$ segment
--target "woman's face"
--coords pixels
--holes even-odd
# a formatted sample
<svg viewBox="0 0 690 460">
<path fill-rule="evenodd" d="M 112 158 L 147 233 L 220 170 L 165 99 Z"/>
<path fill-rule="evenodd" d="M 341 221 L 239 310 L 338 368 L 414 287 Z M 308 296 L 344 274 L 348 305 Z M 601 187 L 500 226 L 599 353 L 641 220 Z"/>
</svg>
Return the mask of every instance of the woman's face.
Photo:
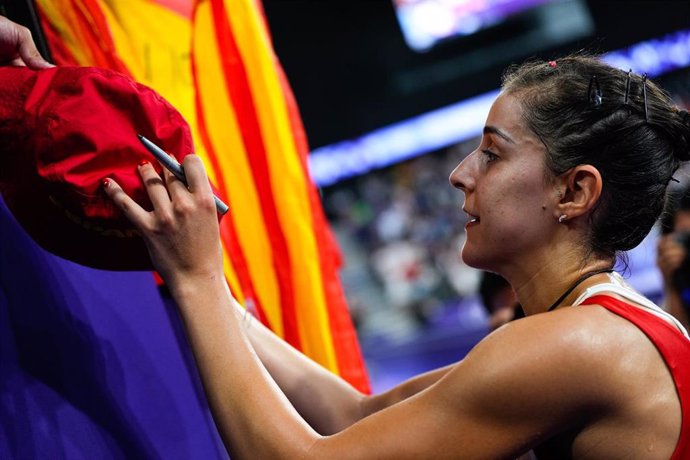
<svg viewBox="0 0 690 460">
<path fill-rule="evenodd" d="M 463 259 L 469 266 L 503 273 L 506 265 L 519 264 L 533 256 L 548 242 L 548 229 L 553 228 L 554 216 L 548 201 L 549 193 L 553 201 L 556 192 L 553 185 L 549 186 L 545 180 L 545 146 L 524 124 L 521 118 L 522 109 L 516 97 L 503 92 L 495 101 L 488 115 L 480 145 L 457 166 L 450 176 L 451 185 L 463 190 L 465 194 L 463 210 L 469 214 L 470 221 L 466 226 L 467 237 L 462 252 Z"/>
</svg>

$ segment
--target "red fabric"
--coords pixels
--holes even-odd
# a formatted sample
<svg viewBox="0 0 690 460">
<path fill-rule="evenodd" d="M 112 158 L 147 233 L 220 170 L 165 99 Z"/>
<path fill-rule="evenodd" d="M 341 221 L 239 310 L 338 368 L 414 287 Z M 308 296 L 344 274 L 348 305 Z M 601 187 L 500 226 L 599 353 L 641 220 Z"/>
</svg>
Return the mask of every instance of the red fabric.
<svg viewBox="0 0 690 460">
<path fill-rule="evenodd" d="M 582 305 L 600 305 L 612 312 L 628 320 L 644 332 L 659 351 L 666 363 L 672 375 L 680 400 L 682 413 L 681 434 L 671 460 L 690 459 L 690 434 L 688 424 L 690 420 L 690 365 L 690 341 L 674 327 L 667 322 L 650 313 L 611 296 L 603 295 L 597 295 L 587 299 Z"/>
<path fill-rule="evenodd" d="M 104 177 L 112 177 L 139 203 L 150 210 L 150 203 L 137 172 L 137 165 L 142 160 L 148 160 L 161 170 L 153 157 L 138 140 L 137 133 L 144 135 L 181 160 L 187 154 L 193 152 L 193 142 L 189 127 L 179 113 L 157 93 L 123 75 L 106 69 L 82 67 L 59 67 L 34 72 L 26 67 L 1 67 L 0 72 L 0 143 L 5 166 L 0 174 L 0 186 L 8 206 L 27 232 L 46 249 L 58 255 L 92 267 L 108 269 L 149 270 L 151 265 L 141 239 L 132 232 L 131 226 L 101 190 Z"/>
</svg>

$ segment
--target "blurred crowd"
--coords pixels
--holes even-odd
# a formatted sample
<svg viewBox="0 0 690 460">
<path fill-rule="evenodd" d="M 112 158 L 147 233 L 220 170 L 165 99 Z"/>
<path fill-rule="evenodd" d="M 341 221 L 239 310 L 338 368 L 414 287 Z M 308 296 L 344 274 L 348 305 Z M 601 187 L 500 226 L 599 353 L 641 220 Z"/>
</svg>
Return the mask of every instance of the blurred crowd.
<svg viewBox="0 0 690 460">
<path fill-rule="evenodd" d="M 370 320 L 378 313 L 386 313 L 386 326 L 403 325 L 412 328 L 425 324 L 432 312 L 447 301 L 473 293 L 476 289 L 478 273 L 463 264 L 460 255 L 466 218 L 462 208 L 463 194 L 448 184 L 448 174 L 473 147 L 475 141 L 433 154 L 427 155 L 342 183 L 326 192 L 324 200 L 327 214 L 344 253 L 345 261 L 341 276 L 355 322 L 360 331 L 366 332 Z M 447 183 L 447 187 L 437 185 Z"/>
</svg>

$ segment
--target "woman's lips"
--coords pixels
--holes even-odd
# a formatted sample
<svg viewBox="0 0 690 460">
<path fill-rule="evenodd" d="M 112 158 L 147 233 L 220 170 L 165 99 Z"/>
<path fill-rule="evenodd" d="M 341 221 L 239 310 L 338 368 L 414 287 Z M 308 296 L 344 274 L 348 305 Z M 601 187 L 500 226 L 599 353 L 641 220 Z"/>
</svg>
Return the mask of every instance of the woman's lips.
<svg viewBox="0 0 690 460">
<path fill-rule="evenodd" d="M 465 211 L 469 218 L 469 221 L 466 223 L 465 228 L 479 224 L 480 220 L 480 218 L 466 211 Z"/>
</svg>

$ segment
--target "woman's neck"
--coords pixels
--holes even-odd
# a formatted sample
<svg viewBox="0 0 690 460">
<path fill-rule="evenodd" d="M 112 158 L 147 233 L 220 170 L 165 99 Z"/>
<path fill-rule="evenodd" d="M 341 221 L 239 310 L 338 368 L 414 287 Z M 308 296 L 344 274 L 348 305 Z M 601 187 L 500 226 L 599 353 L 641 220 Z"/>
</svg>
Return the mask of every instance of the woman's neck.
<svg viewBox="0 0 690 460">
<path fill-rule="evenodd" d="M 612 261 L 600 258 L 591 257 L 583 264 L 584 256 L 580 254 L 575 254 L 571 251 L 554 256 L 553 254 L 541 261 L 532 260 L 530 264 L 522 270 L 517 269 L 503 274 L 513 287 L 526 315 L 545 312 L 551 307 L 570 305 L 587 287 L 601 282 L 606 279 L 606 274 L 593 274 L 595 271 L 612 268 Z M 581 277 L 590 274 L 585 280 Z M 559 298 L 565 294 L 565 298 Z"/>
</svg>

